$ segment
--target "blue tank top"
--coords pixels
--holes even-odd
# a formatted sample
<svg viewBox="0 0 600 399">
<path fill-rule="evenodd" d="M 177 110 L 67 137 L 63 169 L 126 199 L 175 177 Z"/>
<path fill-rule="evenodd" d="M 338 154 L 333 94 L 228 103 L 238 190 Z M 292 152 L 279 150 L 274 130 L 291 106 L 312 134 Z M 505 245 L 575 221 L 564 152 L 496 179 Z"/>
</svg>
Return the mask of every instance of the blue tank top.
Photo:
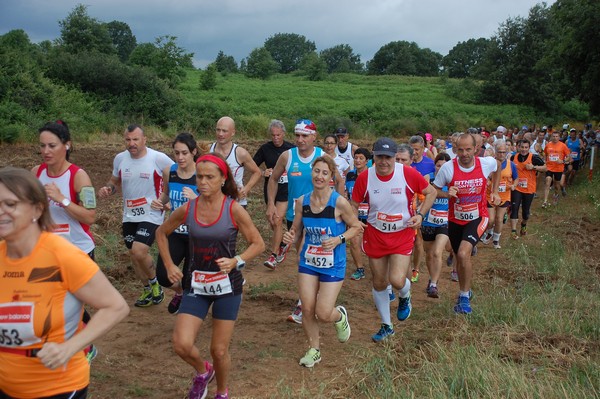
<svg viewBox="0 0 600 399">
<path fill-rule="evenodd" d="M 299 265 L 305 267 L 318 273 L 337 277 L 343 279 L 345 275 L 346 263 L 346 244 L 341 244 L 335 247 L 332 254 L 326 254 L 321 251 L 321 240 L 324 232 L 330 237 L 334 237 L 338 236 L 346 231 L 346 224 L 342 221 L 336 223 L 335 216 L 335 206 L 339 193 L 333 191 L 324 209 L 319 213 L 313 213 L 310 207 L 310 200 L 311 192 L 304 195 L 302 206 L 302 219 L 305 233 L 304 242 L 300 255 Z"/>
<path fill-rule="evenodd" d="M 568 137 L 566 143 L 570 151 L 571 158 L 576 161 L 580 159 L 581 151 L 581 146 L 579 138 L 577 138 L 573 141 L 572 142 L 570 137 Z"/>
<path fill-rule="evenodd" d="M 238 229 L 232 218 L 231 210 L 234 200 L 228 196 L 224 198 L 219 217 L 216 221 L 209 225 L 202 224 L 197 221 L 196 212 L 198 198 L 190 202 L 185 221 L 188 226 L 190 238 L 189 243 L 189 256 L 190 262 L 188 275 L 184 277 L 184 287 L 189 287 L 193 271 L 197 271 L 219 272 L 220 270 L 215 261 L 222 257 L 233 258 L 236 254 L 236 241 Z M 242 273 L 234 268 L 230 271 L 229 276 L 231 283 L 233 295 L 238 295 L 242 293 L 242 284 L 243 280 Z"/>
<path fill-rule="evenodd" d="M 286 213 L 286 219 L 289 221 L 293 221 L 294 217 L 294 202 L 296 199 L 313 190 L 311 173 L 312 171 L 312 161 L 322 155 L 322 148 L 315 147 L 312 155 L 304 161 L 301 159 L 298 152 L 298 148 L 289 149 L 290 155 L 286 169 L 288 180 L 288 207 Z"/>
<path fill-rule="evenodd" d="M 170 202 L 172 211 L 173 211 L 182 205 L 188 202 L 188 199 L 183 196 L 183 191 L 184 187 L 188 187 L 193 190 L 197 194 L 199 195 L 196 184 L 196 174 L 187 179 L 184 179 L 178 176 L 177 172 L 178 164 L 173 164 L 170 169 L 169 176 L 169 181 L 168 185 Z M 173 232 L 181 234 L 187 234 L 187 226 L 184 223 Z"/>
<path fill-rule="evenodd" d="M 422 223 L 423 226 L 432 227 L 440 227 L 444 226 L 448 224 L 448 209 L 449 205 L 448 198 L 444 198 L 436 197 L 432 206 L 427 214 L 425 214 L 424 219 Z M 448 186 L 444 186 L 441 191 L 448 192 Z"/>
</svg>

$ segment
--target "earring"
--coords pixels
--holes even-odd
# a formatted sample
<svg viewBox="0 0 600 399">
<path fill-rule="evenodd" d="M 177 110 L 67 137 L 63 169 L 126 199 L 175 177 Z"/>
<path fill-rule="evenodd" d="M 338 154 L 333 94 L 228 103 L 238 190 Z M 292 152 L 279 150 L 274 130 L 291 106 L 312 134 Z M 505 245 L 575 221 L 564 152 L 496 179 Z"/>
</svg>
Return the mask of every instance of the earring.
<svg viewBox="0 0 600 399">
<path fill-rule="evenodd" d="M 32 223 L 36 223 L 37 221 L 37 219 L 36 218 L 32 218 Z"/>
<path fill-rule="evenodd" d="M 67 144 L 66 149 L 67 150 L 71 149 L 70 148 Z"/>
<path fill-rule="evenodd" d="M 224 187 L 225 183 L 224 181 L 221 186 Z"/>
</svg>

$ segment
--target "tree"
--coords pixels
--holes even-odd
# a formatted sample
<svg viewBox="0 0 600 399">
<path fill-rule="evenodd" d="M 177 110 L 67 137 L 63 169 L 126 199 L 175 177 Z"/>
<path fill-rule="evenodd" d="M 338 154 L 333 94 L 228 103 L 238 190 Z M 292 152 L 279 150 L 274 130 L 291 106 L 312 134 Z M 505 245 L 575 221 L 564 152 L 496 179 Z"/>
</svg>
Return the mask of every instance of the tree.
<svg viewBox="0 0 600 399">
<path fill-rule="evenodd" d="M 327 64 L 319 56 L 316 52 L 311 52 L 304 57 L 301 63 L 301 71 L 307 76 L 309 80 L 313 81 L 317 81 L 324 80 L 326 76 L 327 72 Z"/>
<path fill-rule="evenodd" d="M 314 42 L 307 40 L 305 36 L 292 33 L 279 33 L 270 37 L 265 41 L 264 46 L 270 54 L 272 58 L 279 66 L 279 73 L 286 73 L 292 72 L 298 69 L 301 61 L 307 54 L 316 50 L 316 46 Z"/>
<path fill-rule="evenodd" d="M 87 51 L 96 51 L 106 54 L 115 54 L 116 51 L 106 25 L 87 15 L 87 5 L 78 4 L 64 20 L 59 21 L 61 36 L 57 41 L 59 45 L 64 46 L 67 51 L 71 53 L 77 53 Z"/>
<path fill-rule="evenodd" d="M 439 74 L 439 63 L 443 57 L 439 53 L 435 53 L 429 49 L 420 49 L 418 45 L 414 42 L 400 41 L 394 41 L 383 46 L 377 51 L 372 60 L 367 63 L 367 69 L 369 74 L 378 75 L 390 74 L 424 76 L 435 76 Z"/>
<path fill-rule="evenodd" d="M 451 49 L 448 54 L 443 58 L 441 63 L 445 71 L 450 78 L 457 78 L 478 77 L 477 73 L 477 69 L 483 58 L 490 44 L 490 40 L 485 38 L 471 39 L 464 42 L 460 42 Z"/>
<path fill-rule="evenodd" d="M 223 74 L 234 73 L 238 72 L 237 64 L 233 56 L 229 56 L 225 55 L 223 51 L 219 51 L 214 63 L 217 71 Z"/>
<path fill-rule="evenodd" d="M 193 53 L 185 53 L 185 50 L 176 44 L 177 37 L 168 35 L 156 38 L 155 43 L 143 43 L 137 46 L 130 55 L 129 60 L 131 64 L 143 66 L 150 68 L 161 78 L 167 80 L 173 86 L 177 83 L 184 74 L 184 68 L 193 67 L 192 61 Z"/>
<path fill-rule="evenodd" d="M 247 77 L 254 78 L 266 79 L 276 73 L 278 68 L 278 64 L 273 59 L 269 51 L 264 46 L 253 50 L 247 58 L 246 69 L 245 73 Z"/>
<path fill-rule="evenodd" d="M 210 63 L 202 74 L 200 78 L 200 86 L 201 90 L 212 90 L 216 88 L 217 82 L 217 69 L 215 63 Z"/>
<path fill-rule="evenodd" d="M 107 29 L 120 60 L 123 62 L 127 61 L 131 53 L 135 48 L 137 44 L 136 38 L 133 34 L 128 24 L 118 21 L 113 21 L 106 24 Z"/>
<path fill-rule="evenodd" d="M 327 65 L 327 73 L 350 72 L 360 72 L 364 69 L 360 59 L 360 55 L 354 54 L 352 47 L 347 44 L 340 44 L 324 50 L 320 52 L 320 57 Z"/>
</svg>

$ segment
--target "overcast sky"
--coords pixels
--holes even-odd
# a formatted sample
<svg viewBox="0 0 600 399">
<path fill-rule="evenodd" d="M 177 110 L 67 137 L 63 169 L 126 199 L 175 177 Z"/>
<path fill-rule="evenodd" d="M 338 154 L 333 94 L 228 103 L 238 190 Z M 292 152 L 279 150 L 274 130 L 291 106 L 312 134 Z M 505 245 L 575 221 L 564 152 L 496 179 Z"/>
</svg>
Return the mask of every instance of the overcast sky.
<svg viewBox="0 0 600 399">
<path fill-rule="evenodd" d="M 380 47 L 392 41 L 404 40 L 416 42 L 421 48 L 429 48 L 445 56 L 458 42 L 481 37 L 488 38 L 495 34 L 501 22 L 516 16 L 527 17 L 529 9 L 541 1 L 529 0 L 352 0 L 338 1 L 316 0 L 131 0 L 0 0 L 0 35 L 14 29 L 24 29 L 32 42 L 57 39 L 60 34 L 58 23 L 80 2 L 88 6 L 88 15 L 104 22 L 116 20 L 126 22 L 131 28 L 139 43 L 151 42 L 158 36 L 167 35 L 178 36 L 177 44 L 193 53 L 195 66 L 203 67 L 213 61 L 220 50 L 234 57 L 238 63 L 257 47 L 261 47 L 266 39 L 275 33 L 298 33 L 315 42 L 318 51 L 340 44 L 349 44 L 364 62 L 369 61 Z"/>
</svg>

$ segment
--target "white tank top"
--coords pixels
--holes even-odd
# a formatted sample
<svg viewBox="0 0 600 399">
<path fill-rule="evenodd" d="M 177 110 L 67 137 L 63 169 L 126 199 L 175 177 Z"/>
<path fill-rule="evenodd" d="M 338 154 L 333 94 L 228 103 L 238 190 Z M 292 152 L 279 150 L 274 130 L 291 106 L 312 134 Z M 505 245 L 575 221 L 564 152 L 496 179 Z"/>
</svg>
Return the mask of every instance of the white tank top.
<svg viewBox="0 0 600 399">
<path fill-rule="evenodd" d="M 232 172 L 234 180 L 238 188 L 242 188 L 244 185 L 243 181 L 244 173 L 244 169 L 243 165 L 238 162 L 237 157 L 236 150 L 238 145 L 234 143 L 230 152 L 227 156 L 226 160 Z M 240 205 L 247 206 L 247 197 L 239 200 Z M 211 145 L 209 152 L 215 152 L 215 148 L 217 143 L 216 142 Z"/>
<path fill-rule="evenodd" d="M 352 152 L 353 143 L 348 142 L 347 148 L 344 152 L 340 152 L 339 148 L 336 146 L 335 150 L 336 154 L 343 158 L 350 164 L 350 169 L 348 170 L 353 170 L 354 168 L 354 162 Z"/>
</svg>

